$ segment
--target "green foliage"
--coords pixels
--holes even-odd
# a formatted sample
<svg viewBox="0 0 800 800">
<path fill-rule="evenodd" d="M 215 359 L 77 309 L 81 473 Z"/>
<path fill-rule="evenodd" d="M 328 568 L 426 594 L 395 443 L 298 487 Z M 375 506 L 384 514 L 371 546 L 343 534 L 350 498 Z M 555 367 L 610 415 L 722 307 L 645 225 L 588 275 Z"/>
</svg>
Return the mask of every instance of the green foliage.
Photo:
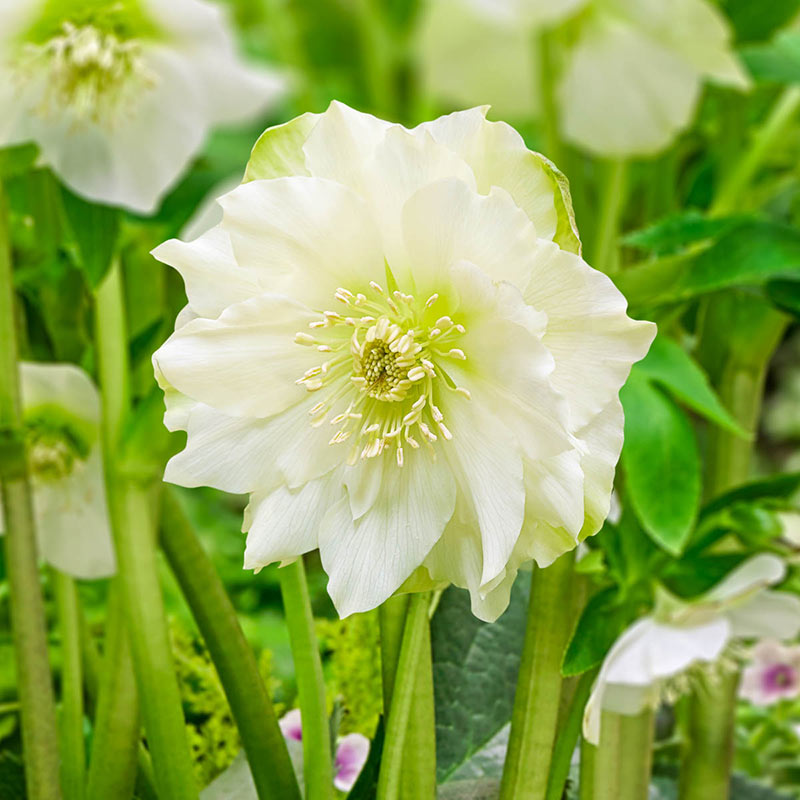
<svg viewBox="0 0 800 800">
<path fill-rule="evenodd" d="M 621 393 L 625 414 L 625 443 L 622 458 L 626 479 L 627 494 L 644 528 L 653 539 L 670 553 L 679 555 L 688 540 L 697 511 L 700 495 L 700 459 L 696 439 L 686 415 L 658 388 L 639 376 L 633 375 Z"/>
<path fill-rule="evenodd" d="M 437 744 L 437 771 L 439 782 L 444 783 L 485 771 L 480 765 L 471 763 L 480 752 L 489 745 L 510 720 L 524 632 L 529 592 L 530 576 L 523 572 L 513 586 L 509 608 L 495 623 L 486 624 L 474 617 L 469 610 L 469 596 L 462 590 L 453 588 L 445 590 L 431 624 Z"/>
<path fill-rule="evenodd" d="M 742 50 L 741 55 L 751 73 L 756 80 L 765 82 L 796 83 L 800 82 L 800 35 L 793 31 L 785 31 L 776 36 L 774 40 L 766 44 L 753 45 Z"/>
</svg>

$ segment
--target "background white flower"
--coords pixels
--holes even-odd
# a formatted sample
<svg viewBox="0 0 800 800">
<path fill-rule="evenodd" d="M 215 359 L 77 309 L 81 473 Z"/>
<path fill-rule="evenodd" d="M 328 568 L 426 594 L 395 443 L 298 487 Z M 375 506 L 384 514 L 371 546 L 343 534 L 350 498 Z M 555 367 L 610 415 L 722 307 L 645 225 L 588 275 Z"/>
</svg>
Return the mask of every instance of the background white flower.
<svg viewBox="0 0 800 800">
<path fill-rule="evenodd" d="M 193 242 L 167 241 L 154 254 L 182 272 L 190 301 L 173 335 L 154 355 L 157 377 L 166 390 L 168 427 L 188 430 L 187 448 L 170 461 L 164 479 L 187 486 L 207 485 L 252 495 L 245 516 L 247 569 L 291 559 L 319 547 L 332 599 L 342 616 L 375 607 L 399 588 L 416 589 L 453 582 L 470 590 L 475 614 L 493 620 L 504 610 L 518 565 L 532 559 L 545 566 L 599 528 L 607 513 L 614 470 L 622 442 L 622 412 L 617 395 L 633 361 L 645 355 L 655 326 L 628 319 L 623 298 L 608 278 L 583 263 L 562 178 L 507 125 L 485 121 L 485 108 L 449 115 L 410 131 L 334 103 L 324 115 L 306 115 L 264 133 L 254 151 L 244 184 L 222 198 L 223 222 Z"/>
<path fill-rule="evenodd" d="M 715 662 L 721 657 L 728 643 L 737 638 L 768 637 L 788 639 L 800 633 L 800 599 L 788 593 L 773 591 L 766 588 L 783 580 L 786 570 L 783 560 L 771 555 L 759 554 L 746 561 L 703 596 L 687 604 L 671 597 L 651 615 L 639 619 L 619 637 L 606 656 L 585 710 L 583 728 L 585 738 L 596 745 L 599 741 L 602 709 L 628 715 L 636 715 L 647 707 L 657 708 L 667 681 L 674 681 L 694 664 Z"/>
<path fill-rule="evenodd" d="M 22 362 L 20 366 L 21 390 L 39 555 L 45 562 L 74 577 L 87 579 L 109 577 L 116 569 L 106 498 L 100 438 L 100 405 L 97 389 L 84 371 L 72 365 Z M 2 527 L 2 508 L 0 508 L 0 531 Z"/>
<path fill-rule="evenodd" d="M 285 91 L 284 79 L 267 69 L 247 66 L 236 55 L 233 35 L 221 9 L 203 0 L 61 0 L 58 4 L 41 0 L 0 0 L 0 147 L 30 141 L 39 145 L 41 158 L 75 192 L 91 200 L 147 213 L 154 211 L 164 193 L 170 188 L 202 145 L 209 128 L 217 124 L 239 122 L 264 111 Z"/>
<path fill-rule="evenodd" d="M 425 81 L 429 91 L 447 101 L 459 103 L 491 102 L 500 113 L 525 115 L 536 111 L 539 103 L 531 76 L 538 70 L 538 58 L 532 50 L 536 32 L 561 25 L 556 62 L 557 79 L 555 93 L 563 137 L 596 155 L 610 157 L 648 156 L 661 151 L 691 122 L 704 80 L 741 89 L 749 87 L 749 80 L 732 50 L 729 28 L 721 12 L 706 0 L 497 0 L 430 0 L 420 42 Z M 484 57 L 494 52 L 503 52 L 499 61 Z"/>
</svg>

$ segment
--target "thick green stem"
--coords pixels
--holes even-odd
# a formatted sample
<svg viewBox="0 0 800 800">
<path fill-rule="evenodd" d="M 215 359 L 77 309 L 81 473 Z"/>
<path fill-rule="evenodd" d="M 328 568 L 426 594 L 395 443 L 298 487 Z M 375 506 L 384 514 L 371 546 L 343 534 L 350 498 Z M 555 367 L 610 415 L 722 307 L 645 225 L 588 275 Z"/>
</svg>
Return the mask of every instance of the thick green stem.
<svg viewBox="0 0 800 800">
<path fill-rule="evenodd" d="M 360 35 L 363 64 L 372 110 L 387 117 L 393 117 L 397 112 L 396 88 L 394 84 L 394 50 L 389 28 L 383 12 L 382 4 L 376 0 L 358 0 L 356 4 L 357 21 Z"/>
<path fill-rule="evenodd" d="M 599 220 L 596 230 L 591 266 L 607 274 L 614 274 L 618 269 L 618 261 L 617 242 L 619 234 L 620 217 L 624 206 L 627 164 L 624 160 L 609 161 L 603 178 L 602 189 L 600 193 Z"/>
<path fill-rule="evenodd" d="M 432 800 L 436 794 L 436 769 L 435 726 L 430 635 L 429 625 L 424 627 L 420 656 L 416 663 L 412 704 L 403 752 L 400 793 L 401 800 Z M 398 661 L 402 642 L 405 621 L 410 598 L 409 594 L 388 598 L 380 607 L 381 653 L 383 682 L 384 714 L 387 719 L 390 711 Z"/>
<path fill-rule="evenodd" d="M 330 800 L 333 796 L 333 780 L 330 733 L 326 705 L 323 673 L 303 561 L 299 559 L 279 569 L 281 591 L 295 668 L 302 722 L 305 794 L 306 800 Z"/>
<path fill-rule="evenodd" d="M 128 349 L 120 266 L 115 262 L 98 290 L 96 296 L 96 337 L 103 409 L 103 433 L 110 508 L 122 598 L 131 639 L 131 647 L 145 730 L 160 794 L 173 800 L 196 798 L 197 794 L 187 740 L 180 696 L 170 647 L 156 560 L 155 528 L 149 492 L 124 474 L 124 465 L 119 462 L 122 445 L 122 433 L 130 410 Z"/>
<path fill-rule="evenodd" d="M 104 800 L 111 797 L 126 800 L 133 796 L 136 774 L 136 754 L 140 739 L 140 720 L 138 695 L 134 674 L 120 582 L 118 576 L 111 584 L 107 604 L 105 630 L 104 653 L 101 666 L 97 664 L 97 654 L 88 636 L 83 637 L 84 667 L 90 699 L 95 697 L 94 727 L 86 793 L 87 800 Z"/>
<path fill-rule="evenodd" d="M 546 797 L 551 763 L 557 733 L 562 682 L 561 665 L 572 628 L 572 587 L 574 556 L 573 552 L 563 555 L 546 570 L 534 566 L 526 632 L 515 698 L 508 749 L 503 772 L 500 800 L 542 800 Z"/>
<path fill-rule="evenodd" d="M 86 771 L 83 725 L 84 714 L 80 630 L 80 612 L 76 585 L 72 577 L 53 569 L 51 575 L 58 612 L 62 655 L 60 720 L 61 782 L 64 800 L 82 800 L 84 796 Z"/>
<path fill-rule="evenodd" d="M 28 480 L 18 376 L 13 284 L 7 206 L 3 188 L 0 183 L 0 493 L 5 521 L 4 554 L 10 593 L 10 609 L 21 713 L 22 741 L 28 800 L 56 800 L 61 797 L 59 781 L 59 759 L 54 698 L 47 647 L 47 632 L 37 559 L 35 530 L 30 484 Z"/>
<path fill-rule="evenodd" d="M 733 755 L 733 737 L 737 691 L 739 678 L 738 671 L 726 671 L 721 675 L 701 677 L 687 707 L 685 753 L 680 776 L 679 794 L 680 800 L 726 800 L 730 793 L 730 777 Z"/>
<path fill-rule="evenodd" d="M 723 216 L 735 211 L 749 185 L 766 158 L 774 149 L 784 135 L 790 131 L 794 116 L 800 106 L 800 87 L 790 86 L 783 91 L 764 123 L 755 133 L 750 146 L 743 156 L 735 161 L 736 167 L 724 180 L 711 207 L 710 213 L 715 216 Z"/>
<path fill-rule="evenodd" d="M 261 676 L 252 650 L 244 636 L 234 608 L 212 563 L 195 534 L 174 491 L 166 490 L 163 496 L 161 535 L 162 547 L 196 621 L 218 673 L 239 731 L 260 800 L 299 800 L 300 794 L 289 756 L 272 704 Z"/>
<path fill-rule="evenodd" d="M 555 45 L 553 32 L 546 30 L 542 32 L 537 31 L 535 41 L 535 51 L 538 57 L 538 82 L 541 102 L 542 125 L 544 136 L 545 156 L 564 172 L 565 167 L 564 163 L 564 151 L 560 135 L 558 109 L 555 99 L 554 90 L 557 80 L 554 53 Z"/>
<path fill-rule="evenodd" d="M 428 615 L 430 596 L 427 592 L 410 595 L 392 690 L 391 705 L 387 720 L 386 734 L 377 790 L 377 800 L 397 800 L 401 796 L 402 772 L 410 718 L 415 699 L 419 661 L 424 657 L 426 630 L 429 643 L 429 619 Z"/>
<path fill-rule="evenodd" d="M 587 745 L 582 749 L 582 759 L 587 752 L 588 760 L 587 769 L 581 771 L 581 800 L 647 800 L 649 794 L 654 726 L 654 714 L 648 709 L 635 716 L 622 715 L 603 711 L 600 742 L 597 748 Z"/>
</svg>

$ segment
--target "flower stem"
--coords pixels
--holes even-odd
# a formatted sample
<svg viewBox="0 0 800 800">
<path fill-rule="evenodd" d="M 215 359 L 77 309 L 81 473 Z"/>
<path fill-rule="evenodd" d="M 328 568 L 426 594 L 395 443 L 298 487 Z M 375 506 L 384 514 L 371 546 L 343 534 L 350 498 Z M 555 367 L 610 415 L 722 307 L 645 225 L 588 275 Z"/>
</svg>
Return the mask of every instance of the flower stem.
<svg viewBox="0 0 800 800">
<path fill-rule="evenodd" d="M 286 619 L 294 661 L 302 721 L 302 733 L 305 793 L 306 800 L 330 800 L 333 796 L 333 777 L 331 751 L 331 740 L 327 715 L 323 674 L 304 566 L 301 557 L 278 570 Z"/>
<path fill-rule="evenodd" d="M 685 754 L 680 774 L 679 791 L 679 800 L 724 800 L 730 796 L 730 777 L 733 755 L 733 736 L 737 690 L 739 678 L 738 670 L 727 670 L 721 675 L 703 676 L 690 699 L 687 708 L 687 726 L 685 744 Z"/>
<path fill-rule="evenodd" d="M 564 172 L 564 151 L 559 131 L 559 118 L 557 105 L 555 101 L 554 89 L 556 83 L 554 49 L 554 35 L 552 31 L 545 30 L 541 33 L 537 32 L 535 40 L 535 51 L 538 56 L 538 78 L 541 101 L 541 110 L 545 149 L 544 155 Z"/>
<path fill-rule="evenodd" d="M 751 145 L 743 156 L 735 161 L 736 167 L 724 180 L 710 209 L 710 214 L 714 216 L 723 216 L 734 211 L 748 186 L 769 153 L 773 152 L 780 139 L 789 131 L 795 114 L 800 106 L 800 87 L 790 86 L 782 92 L 762 126 L 755 132 Z"/>
<path fill-rule="evenodd" d="M 409 598 L 395 675 L 390 708 L 387 720 L 386 734 L 377 790 L 377 800 L 397 800 L 401 795 L 403 756 L 406 747 L 410 716 L 415 697 L 419 661 L 423 655 L 426 631 L 429 639 L 429 620 L 428 613 L 430 597 L 429 593 L 415 593 Z"/>
<path fill-rule="evenodd" d="M 361 43 L 364 72 L 367 82 L 372 110 L 379 114 L 391 117 L 397 113 L 397 101 L 394 83 L 394 52 L 389 29 L 381 3 L 374 0 L 357 0 L 356 11 Z"/>
<path fill-rule="evenodd" d="M 83 725 L 84 714 L 83 701 L 83 684 L 81 658 L 80 623 L 79 601 L 75 582 L 72 577 L 54 569 L 50 573 L 57 606 L 61 638 L 62 663 L 61 680 L 60 740 L 61 758 L 61 783 L 64 800 L 82 800 L 84 795 L 86 770 Z"/>
<path fill-rule="evenodd" d="M 654 714 L 649 708 L 637 715 L 623 715 L 605 711 L 602 718 L 600 743 L 596 749 L 587 743 L 582 750 L 581 758 L 588 754 L 588 769 L 581 771 L 581 800 L 648 800 L 652 760 L 652 750 L 654 727 Z"/>
<path fill-rule="evenodd" d="M 434 706 L 430 635 L 430 626 L 423 627 L 423 637 L 420 653 L 415 669 L 413 697 L 403 752 L 400 795 L 404 800 L 432 800 L 436 794 L 436 763 Z M 399 595 L 390 598 L 380 606 L 381 655 L 383 682 L 384 715 L 387 720 L 390 711 L 398 661 L 402 642 L 405 621 L 411 595 Z"/>
<path fill-rule="evenodd" d="M 161 536 L 162 547 L 205 641 L 222 683 L 242 740 L 260 800 L 299 800 L 300 794 L 289 756 L 272 704 L 261 676 L 252 650 L 244 636 L 233 606 L 213 565 L 194 532 L 174 491 L 166 490 L 163 494 Z"/>
<path fill-rule="evenodd" d="M 563 555 L 546 569 L 534 567 L 533 571 L 526 631 L 511 723 L 511 729 L 501 784 L 500 800 L 542 800 L 546 797 L 551 763 L 557 732 L 562 681 L 561 665 L 572 628 L 573 611 L 571 593 L 574 558 L 574 551 Z"/>
<path fill-rule="evenodd" d="M 103 409 L 103 432 L 110 508 L 122 597 L 131 639 L 131 649 L 147 739 L 159 792 L 172 800 L 197 798 L 180 697 L 171 653 L 157 568 L 154 519 L 151 510 L 152 498 L 147 490 L 126 476 L 120 458 L 123 443 L 122 432 L 130 411 L 128 349 L 120 266 L 115 261 L 96 293 L 96 336 Z"/>
<path fill-rule="evenodd" d="M 618 271 L 617 245 L 620 219 L 624 204 L 627 167 L 627 163 L 623 160 L 607 161 L 607 173 L 604 177 L 600 200 L 600 217 L 595 236 L 592 265 L 596 269 L 610 275 Z"/>
<path fill-rule="evenodd" d="M 54 698 L 47 647 L 47 632 L 37 559 L 31 492 L 27 472 L 21 404 L 19 391 L 13 284 L 7 205 L 3 187 L 0 183 L 0 484 L 6 531 L 3 544 L 10 595 L 10 607 L 19 696 L 21 707 L 22 742 L 27 794 L 28 800 L 56 800 L 61 797 L 59 781 L 59 760 Z"/>
<path fill-rule="evenodd" d="M 97 665 L 97 655 L 88 636 L 83 636 L 84 652 L 84 668 L 90 700 L 96 696 L 93 725 L 94 730 L 87 782 L 86 800 L 104 800 L 111 797 L 127 800 L 133 796 L 136 773 L 136 752 L 140 739 L 140 719 L 137 689 L 133 669 L 129 637 L 125 619 L 120 578 L 116 577 L 111 584 L 107 602 L 103 664 Z"/>
</svg>

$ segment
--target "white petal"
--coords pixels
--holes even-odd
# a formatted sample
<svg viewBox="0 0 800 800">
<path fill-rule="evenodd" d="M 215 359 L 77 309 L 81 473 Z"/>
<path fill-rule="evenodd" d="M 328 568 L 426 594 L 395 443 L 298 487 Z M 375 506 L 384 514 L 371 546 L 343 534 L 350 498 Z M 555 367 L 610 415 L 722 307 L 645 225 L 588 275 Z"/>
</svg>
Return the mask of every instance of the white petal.
<svg viewBox="0 0 800 800">
<path fill-rule="evenodd" d="M 317 548 L 320 522 L 329 509 L 343 493 L 340 474 L 334 472 L 295 490 L 282 486 L 267 494 L 259 493 L 251 496 L 247 542 L 244 559 L 244 569 L 258 569 L 276 561 L 287 561 Z"/>
<path fill-rule="evenodd" d="M 227 416 L 208 406 L 197 404 L 189 414 L 186 429 L 188 433 L 186 447 L 168 462 L 164 477 L 166 481 L 187 487 L 210 486 L 233 493 L 268 492 L 285 482 L 294 489 L 323 475 L 343 460 L 340 451 L 327 444 L 330 433 L 311 426 L 308 411 L 317 398 L 309 397 L 287 411 L 267 419 L 256 419 Z"/>
<path fill-rule="evenodd" d="M 761 553 L 748 559 L 729 574 L 704 595 L 703 601 L 718 604 L 725 606 L 734 604 L 766 587 L 781 582 L 786 574 L 786 565 L 779 557 L 766 553 Z"/>
<path fill-rule="evenodd" d="M 98 391 L 88 374 L 78 367 L 70 364 L 64 364 L 33 362 L 20 362 L 21 395 L 24 410 L 33 409 L 40 406 L 55 405 L 68 411 L 81 419 L 99 425 L 100 417 L 100 401 Z"/>
<path fill-rule="evenodd" d="M 565 138 L 596 155 L 621 158 L 654 154 L 665 148 L 678 133 L 689 124 L 699 94 L 700 80 L 697 69 L 678 55 L 638 29 L 609 15 L 583 27 L 557 90 L 561 121 Z"/>
<path fill-rule="evenodd" d="M 384 469 L 381 491 L 370 509 L 357 521 L 353 521 L 348 499 L 342 499 L 330 510 L 322 522 L 319 545 L 323 567 L 329 577 L 328 591 L 341 617 L 374 608 L 388 598 L 422 562 L 442 533 L 453 512 L 456 492 L 454 478 L 442 458 L 435 462 L 424 452 L 411 452 L 403 468 Z M 392 458 L 387 453 L 377 458 Z"/>
<path fill-rule="evenodd" d="M 312 175 L 333 180 L 349 187 L 358 193 L 363 193 L 367 162 L 382 139 L 390 124 L 371 115 L 357 111 L 338 101 L 333 101 L 328 108 L 319 118 L 303 147 L 306 157 L 306 165 Z"/>
<path fill-rule="evenodd" d="M 295 382 L 310 368 L 320 363 L 320 355 L 315 349 L 294 343 L 295 333 L 307 330 L 307 324 L 316 317 L 303 306 L 283 296 L 265 294 L 227 308 L 217 320 L 197 319 L 178 329 L 153 356 L 166 380 L 182 393 L 231 415 L 264 418 L 280 412 L 302 400 L 307 392 Z"/>
<path fill-rule="evenodd" d="M 116 572 L 116 564 L 106 499 L 102 460 L 99 447 L 95 447 L 86 461 L 76 461 L 71 474 L 65 478 L 54 480 L 38 480 L 34 482 L 33 500 L 39 553 L 45 561 L 65 573 L 77 578 L 90 579 L 109 577 Z"/>
<path fill-rule="evenodd" d="M 555 369 L 551 377 L 552 384 L 568 399 L 571 422 L 575 429 L 585 426 L 611 403 L 628 376 L 632 364 L 645 356 L 655 335 L 656 327 L 651 323 L 632 320 L 626 315 L 627 305 L 625 298 L 606 275 L 590 267 L 578 256 L 560 249 L 551 243 L 539 241 L 529 278 L 523 293 L 526 301 L 549 316 L 543 341 L 555 358 Z"/>
<path fill-rule="evenodd" d="M 220 199 L 224 212 L 223 226 L 229 233 L 237 262 L 242 266 L 259 272 L 273 289 L 302 299 L 310 306 L 321 310 L 331 308 L 335 291 L 342 286 L 356 292 L 367 287 L 370 280 L 384 278 L 384 254 L 368 206 L 354 192 L 343 185 L 319 178 L 292 177 L 246 183 Z"/>
<path fill-rule="evenodd" d="M 528 149 L 519 133 L 504 122 L 491 122 L 486 119 L 487 106 L 454 113 L 420 125 L 416 130 L 426 130 L 438 141 L 458 154 L 473 169 L 479 193 L 488 194 L 494 186 L 504 189 L 532 221 L 539 237 L 553 240 L 566 249 L 578 253 L 580 247 L 566 179 L 543 156 Z"/>
<path fill-rule="evenodd" d="M 212 228 L 193 241 L 187 242 L 172 238 L 152 250 L 152 255 L 160 261 L 175 268 L 182 276 L 191 308 L 199 316 L 213 318 L 218 317 L 226 307 L 267 291 L 267 287 L 259 283 L 257 272 L 238 266 L 234 258 L 228 234 L 220 225 Z"/>
<path fill-rule="evenodd" d="M 766 636 L 784 640 L 794 639 L 800 632 L 800 598 L 786 592 L 774 591 L 761 591 L 752 598 L 728 611 L 726 615 L 732 624 L 734 635 L 745 638 Z"/>
</svg>

